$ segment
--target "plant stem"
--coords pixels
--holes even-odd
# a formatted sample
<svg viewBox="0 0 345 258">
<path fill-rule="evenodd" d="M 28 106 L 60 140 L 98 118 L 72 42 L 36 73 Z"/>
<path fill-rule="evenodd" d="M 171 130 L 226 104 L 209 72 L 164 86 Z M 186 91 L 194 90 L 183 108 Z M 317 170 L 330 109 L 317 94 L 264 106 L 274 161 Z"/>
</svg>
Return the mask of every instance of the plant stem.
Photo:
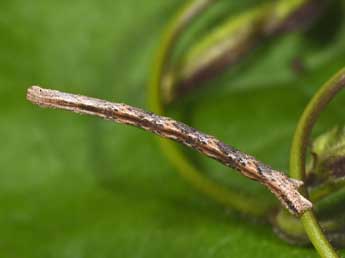
<svg viewBox="0 0 345 258">
<path fill-rule="evenodd" d="M 237 210 L 244 214 L 262 218 L 272 209 L 272 204 L 258 201 L 258 198 L 250 198 L 216 183 L 209 179 L 190 162 L 179 148 L 173 143 L 164 139 L 158 138 L 162 152 L 174 166 L 183 178 L 198 190 L 224 206 Z M 192 22 L 193 18 L 199 14 L 209 5 L 214 2 L 211 0 L 206 1 L 200 0 L 192 0 L 187 3 L 172 20 L 168 25 L 165 30 L 153 65 L 153 69 L 149 86 L 149 109 L 158 114 L 163 115 L 165 111 L 164 110 L 162 95 L 162 87 L 164 75 L 168 69 L 170 62 L 171 53 L 176 43 L 184 28 Z"/>
<path fill-rule="evenodd" d="M 313 212 L 312 211 L 308 211 L 302 215 L 301 220 L 305 230 L 310 240 L 321 257 L 326 258 L 339 258 L 338 254 L 336 252 L 327 239 L 322 230 Z"/>
<path fill-rule="evenodd" d="M 307 144 L 310 138 L 312 129 L 317 119 L 326 106 L 343 87 L 345 87 L 345 69 L 343 69 L 327 82 L 321 88 L 314 96 L 305 109 L 300 119 L 293 138 L 290 159 L 290 173 L 292 177 L 301 180 L 303 180 L 305 176 L 305 161 L 307 148 Z M 339 257 L 324 235 L 321 228 L 316 219 L 313 211 L 309 211 L 302 215 L 301 220 L 308 236 L 321 257 L 334 258 Z"/>
<path fill-rule="evenodd" d="M 211 79 L 221 72 L 227 67 L 235 66 L 247 56 L 250 52 L 270 39 L 286 33 L 304 28 L 319 17 L 325 6 L 324 0 L 281 0 L 277 1 L 268 1 L 250 10 L 244 12 L 238 16 L 232 17 L 197 41 L 191 48 L 187 50 L 184 56 L 170 73 L 172 77 L 171 82 L 165 85 L 165 100 L 167 104 L 173 101 L 173 100 L 193 91 L 205 81 Z"/>
<path fill-rule="evenodd" d="M 149 105 L 152 110 L 159 114 L 164 114 L 163 107 L 161 101 L 161 87 L 162 81 L 164 74 L 168 67 L 172 51 L 177 41 L 184 30 L 194 19 L 196 17 L 205 10 L 208 6 L 214 2 L 214 0 L 190 0 L 181 9 L 171 21 L 167 26 L 163 34 L 157 54 L 153 66 L 153 70 L 149 90 L 150 94 L 149 101 Z"/>
</svg>

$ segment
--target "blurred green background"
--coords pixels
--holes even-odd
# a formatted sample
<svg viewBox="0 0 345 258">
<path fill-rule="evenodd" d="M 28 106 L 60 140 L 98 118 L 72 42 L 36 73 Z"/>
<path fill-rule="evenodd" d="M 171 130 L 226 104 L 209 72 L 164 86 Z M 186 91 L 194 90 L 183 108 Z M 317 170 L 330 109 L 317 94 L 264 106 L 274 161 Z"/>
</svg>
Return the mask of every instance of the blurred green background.
<svg viewBox="0 0 345 258">
<path fill-rule="evenodd" d="M 0 174 L 0 257 L 12 258 L 145 257 L 283 257 L 318 257 L 313 249 L 288 245 L 277 237 L 270 226 L 240 216 L 234 211 L 225 209 L 203 195 L 198 193 L 179 176 L 163 156 L 152 135 L 140 130 L 88 117 L 60 111 L 44 110 L 32 105 L 25 100 L 26 87 L 34 84 L 56 89 L 93 96 L 146 108 L 148 79 L 155 52 L 164 26 L 183 3 L 183 0 L 146 1 L 124 0 L 71 0 L 0 0 L 0 133 L 1 137 Z M 271 41 L 248 58 L 240 69 L 225 72 L 208 87 L 172 107 L 171 113 L 204 132 L 212 134 L 244 151 L 248 152 L 276 168 L 287 171 L 290 142 L 297 120 L 305 105 L 316 90 L 345 64 L 345 23 L 342 8 L 325 18 L 309 33 L 293 33 Z M 213 161 L 192 153 L 199 165 L 220 183 L 239 190 L 254 192 L 272 201 L 272 196 L 261 186 L 246 179 Z M 318 124 L 315 135 L 344 121 L 344 105 L 345 97 L 343 93 L 327 109 Z M 246 0 L 242 2 L 226 1 L 217 9 L 227 17 L 264 1 Z M 307 70 L 302 74 L 295 73 L 290 63 L 297 58 L 302 61 Z"/>
</svg>

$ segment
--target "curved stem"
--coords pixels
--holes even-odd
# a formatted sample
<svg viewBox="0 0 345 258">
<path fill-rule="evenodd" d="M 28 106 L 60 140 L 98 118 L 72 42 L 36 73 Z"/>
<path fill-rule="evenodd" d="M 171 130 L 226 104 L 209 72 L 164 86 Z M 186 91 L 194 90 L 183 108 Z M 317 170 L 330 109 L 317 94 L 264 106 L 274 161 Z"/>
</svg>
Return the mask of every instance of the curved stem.
<svg viewBox="0 0 345 258">
<path fill-rule="evenodd" d="M 271 208 L 273 204 L 258 201 L 257 199 L 250 199 L 245 196 L 239 195 L 239 193 L 226 188 L 212 181 L 202 174 L 185 156 L 175 144 L 164 139 L 158 138 L 162 151 L 177 169 L 182 177 L 197 189 L 223 205 L 236 209 L 245 214 L 249 214 L 259 217 L 263 217 Z M 149 109 L 160 115 L 164 115 L 164 108 L 161 95 L 161 87 L 164 73 L 167 71 L 171 55 L 172 50 L 183 29 L 193 20 L 193 18 L 203 11 L 214 0 L 197 0 L 188 2 L 174 18 L 168 26 L 164 34 L 153 66 L 153 70 L 149 87 Z"/>
<path fill-rule="evenodd" d="M 214 0 L 191 0 L 181 9 L 167 26 L 165 30 L 162 38 L 160 44 L 156 57 L 153 64 L 153 69 L 150 83 L 149 88 L 149 107 L 157 113 L 162 114 L 164 113 L 163 109 L 163 105 L 161 101 L 160 91 L 162 80 L 164 74 L 167 69 L 173 48 L 184 28 L 188 26 L 198 14 L 205 10 L 208 6 L 214 2 Z"/>
<path fill-rule="evenodd" d="M 345 87 L 345 69 L 342 69 L 322 87 L 315 95 L 309 103 L 303 113 L 300 119 L 294 135 L 291 151 L 290 160 L 290 172 L 291 176 L 302 181 L 305 176 L 305 160 L 307 148 L 307 144 L 310 138 L 312 129 L 317 119 L 326 106 L 343 87 Z M 301 218 L 302 222 L 310 240 L 320 255 L 321 257 L 336 258 L 338 255 L 328 241 L 323 233 L 321 228 L 316 219 L 313 211 L 307 211 Z"/>
<path fill-rule="evenodd" d="M 187 50 L 174 69 L 171 69 L 171 75 L 174 82 L 170 82 L 165 85 L 165 99 L 166 103 L 170 103 L 182 96 L 192 92 L 204 82 L 215 77 L 219 73 L 224 71 L 226 67 L 232 67 L 238 64 L 252 51 L 259 46 L 265 44 L 271 38 L 304 28 L 318 18 L 325 8 L 325 3 L 321 1 L 307 0 L 278 0 L 276 1 L 268 1 L 238 15 L 237 16 L 228 18 L 225 22 L 214 28 L 204 36 L 200 38 L 191 48 Z"/>
</svg>

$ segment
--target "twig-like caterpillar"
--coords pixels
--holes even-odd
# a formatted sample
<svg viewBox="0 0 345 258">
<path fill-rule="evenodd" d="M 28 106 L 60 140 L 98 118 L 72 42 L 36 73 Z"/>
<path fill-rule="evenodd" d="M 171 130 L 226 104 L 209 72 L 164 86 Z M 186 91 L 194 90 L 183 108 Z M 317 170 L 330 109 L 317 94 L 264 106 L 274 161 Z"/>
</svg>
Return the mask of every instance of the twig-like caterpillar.
<svg viewBox="0 0 345 258">
<path fill-rule="evenodd" d="M 125 104 L 115 103 L 90 97 L 60 92 L 55 90 L 45 89 L 33 85 L 27 92 L 27 99 L 33 103 L 43 107 L 63 109 L 82 114 L 94 115 L 109 120 L 138 127 L 166 138 L 174 140 L 194 149 L 203 154 L 220 162 L 226 166 L 230 167 L 240 172 L 245 176 L 253 180 L 258 181 L 267 187 L 281 202 L 291 213 L 298 216 L 302 214 L 307 210 L 312 208 L 312 203 L 304 197 L 298 192 L 298 188 L 303 185 L 302 181 L 289 178 L 281 172 L 277 171 L 257 160 L 252 156 L 246 154 L 224 143 L 212 136 L 200 132 L 184 123 L 178 122 L 170 118 L 156 115 L 152 113 Z"/>
</svg>

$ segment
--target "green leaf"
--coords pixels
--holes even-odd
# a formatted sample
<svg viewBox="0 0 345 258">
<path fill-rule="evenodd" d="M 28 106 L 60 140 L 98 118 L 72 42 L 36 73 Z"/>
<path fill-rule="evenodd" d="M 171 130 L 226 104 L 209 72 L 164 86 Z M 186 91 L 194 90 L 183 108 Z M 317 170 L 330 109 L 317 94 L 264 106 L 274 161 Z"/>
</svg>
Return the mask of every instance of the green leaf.
<svg viewBox="0 0 345 258">
<path fill-rule="evenodd" d="M 74 92 L 145 107 L 147 93 L 146 88 L 150 67 L 163 27 L 184 1 L 136 1 L 132 0 L 106 1 L 87 0 L 81 1 L 5 0 L 0 2 L 0 110 L 1 120 L 0 226 L 0 257 L 48 258 L 105 257 L 283 257 L 318 257 L 314 250 L 289 245 L 276 236 L 269 225 L 256 223 L 248 218 L 239 217 L 236 212 L 225 210 L 206 197 L 196 192 L 182 180 L 162 155 L 152 136 L 140 130 L 59 111 L 43 110 L 29 104 L 25 99 L 26 88 L 33 84 Z M 313 36 L 302 34 L 291 34 L 258 51 L 237 71 L 227 73 L 211 82 L 215 87 L 208 87 L 172 107 L 172 114 L 179 114 L 184 121 L 237 147 L 282 170 L 287 171 L 290 142 L 297 120 L 305 105 L 317 88 L 345 63 L 344 47 L 345 29 L 343 19 L 333 23 L 329 18 L 328 27 L 338 27 L 331 41 L 321 41 L 324 36 L 320 31 Z M 263 196 L 270 201 L 271 195 L 261 186 L 212 161 L 191 153 L 212 178 L 230 187 Z M 314 132 L 319 134 L 331 125 L 344 123 L 342 94 L 326 111 Z M 291 60 L 297 57 L 306 65 L 306 74 L 296 75 L 291 68 Z M 259 1 L 249 0 L 243 3 L 244 7 L 256 5 Z M 227 4 L 238 8 L 239 2 Z"/>
</svg>

